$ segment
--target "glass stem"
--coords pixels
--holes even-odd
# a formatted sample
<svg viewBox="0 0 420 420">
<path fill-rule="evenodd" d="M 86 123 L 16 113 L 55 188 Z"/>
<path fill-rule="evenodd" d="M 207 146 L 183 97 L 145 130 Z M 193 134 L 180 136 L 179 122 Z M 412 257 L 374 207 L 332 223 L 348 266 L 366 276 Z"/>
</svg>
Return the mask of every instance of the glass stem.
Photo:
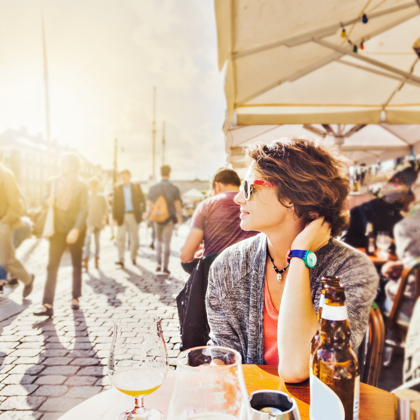
<svg viewBox="0 0 420 420">
<path fill-rule="evenodd" d="M 144 404 L 143 397 L 135 397 L 135 406 L 132 412 L 132 414 L 138 414 L 143 413 L 145 409 Z M 140 403 L 139 405 L 139 401 L 140 399 Z"/>
</svg>

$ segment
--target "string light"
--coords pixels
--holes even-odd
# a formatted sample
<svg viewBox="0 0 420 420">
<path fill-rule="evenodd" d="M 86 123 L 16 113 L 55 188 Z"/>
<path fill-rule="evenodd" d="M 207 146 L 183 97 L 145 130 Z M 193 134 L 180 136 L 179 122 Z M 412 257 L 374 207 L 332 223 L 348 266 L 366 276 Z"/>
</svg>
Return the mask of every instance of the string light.
<svg viewBox="0 0 420 420">
<path fill-rule="evenodd" d="M 347 36 L 345 28 L 343 28 L 341 33 L 341 37 L 344 38 L 348 37 Z"/>
<path fill-rule="evenodd" d="M 353 48 L 353 53 L 357 53 L 358 52 L 358 48 L 357 45 L 354 45 Z"/>
<path fill-rule="evenodd" d="M 368 18 L 366 14 L 365 13 L 362 17 L 362 22 L 365 24 L 369 23 L 368 22 Z"/>
<path fill-rule="evenodd" d="M 362 40 L 360 44 L 360 49 L 363 50 L 364 50 L 364 41 Z"/>
</svg>

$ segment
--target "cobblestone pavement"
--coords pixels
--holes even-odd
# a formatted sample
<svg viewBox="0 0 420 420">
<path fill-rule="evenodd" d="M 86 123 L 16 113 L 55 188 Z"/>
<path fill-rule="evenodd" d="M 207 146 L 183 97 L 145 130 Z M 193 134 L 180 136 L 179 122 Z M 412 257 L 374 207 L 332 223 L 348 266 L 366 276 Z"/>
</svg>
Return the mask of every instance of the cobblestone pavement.
<svg viewBox="0 0 420 420">
<path fill-rule="evenodd" d="M 60 269 L 54 309 L 55 314 L 53 319 L 34 317 L 31 313 L 40 306 L 45 278 L 48 243 L 44 240 L 28 239 L 18 251 L 19 257 L 36 276 L 35 288 L 29 300 L 21 301 L 22 286 L 15 289 L 7 288 L 5 295 L 0 296 L 0 420 L 12 419 L 21 420 L 31 419 L 54 420 L 79 403 L 110 387 L 106 369 L 112 332 L 113 318 L 124 315 L 158 314 L 162 319 L 162 325 L 171 365 L 175 365 L 175 359 L 179 353 L 179 326 L 175 298 L 189 276 L 181 268 L 177 254 L 187 232 L 187 226 L 180 227 L 179 236 L 173 236 L 170 269 L 172 273 L 169 277 L 153 274 L 156 266 L 154 252 L 147 247 L 146 228 L 142 224 L 140 236 L 141 243 L 136 266 L 132 265 L 127 254 L 125 270 L 118 268 L 115 264 L 117 252 L 111 238 L 111 232 L 108 227 L 103 233 L 101 239 L 102 251 L 99 271 L 93 268 L 83 275 L 83 293 L 80 310 L 71 311 L 71 269 L 70 256 L 65 253 Z"/>
</svg>

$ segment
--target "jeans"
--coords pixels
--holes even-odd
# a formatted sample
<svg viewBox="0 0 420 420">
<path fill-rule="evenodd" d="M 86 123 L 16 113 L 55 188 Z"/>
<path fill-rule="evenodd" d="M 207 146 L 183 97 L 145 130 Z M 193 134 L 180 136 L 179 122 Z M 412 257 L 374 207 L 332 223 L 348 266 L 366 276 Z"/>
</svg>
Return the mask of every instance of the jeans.
<svg viewBox="0 0 420 420">
<path fill-rule="evenodd" d="M 24 225 L 18 228 L 13 231 L 13 246 L 15 250 L 19 247 L 24 240 L 30 236 L 32 227 L 31 228 L 31 223 L 29 219 L 25 217 L 22 221 L 23 221 Z M 6 280 L 7 278 L 7 272 L 4 268 L 4 267 L 0 265 L 0 280 Z"/>
<path fill-rule="evenodd" d="M 101 229 L 97 228 L 93 228 L 89 227 L 87 232 L 86 235 L 84 246 L 84 251 L 83 258 L 88 258 L 90 257 L 90 253 L 91 241 L 92 234 L 94 235 L 95 247 L 95 257 L 99 259 L 100 251 L 100 239 Z"/>
<path fill-rule="evenodd" d="M 73 299 L 77 299 L 81 296 L 82 276 L 82 253 L 85 236 L 86 230 L 79 232 L 79 236 L 76 242 L 70 245 L 66 243 L 67 233 L 56 233 L 50 238 L 49 253 L 49 259 L 47 269 L 47 278 L 44 290 L 43 304 L 46 303 L 52 305 L 54 300 L 59 267 L 62 256 L 66 247 L 69 246 L 72 261 L 73 271 L 73 286 L 72 295 Z"/>
<path fill-rule="evenodd" d="M 158 266 L 162 266 L 162 247 L 164 253 L 163 264 L 163 268 L 166 269 L 168 268 L 170 252 L 170 245 L 173 231 L 174 227 L 174 223 L 172 221 L 165 224 L 155 223 L 155 227 L 157 242 L 156 253 L 157 251 L 157 262 Z"/>
</svg>

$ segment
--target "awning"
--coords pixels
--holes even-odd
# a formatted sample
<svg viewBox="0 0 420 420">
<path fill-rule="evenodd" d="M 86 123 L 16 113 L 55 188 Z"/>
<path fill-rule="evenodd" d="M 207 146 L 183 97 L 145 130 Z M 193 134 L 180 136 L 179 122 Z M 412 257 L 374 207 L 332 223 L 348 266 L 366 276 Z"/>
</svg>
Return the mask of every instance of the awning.
<svg viewBox="0 0 420 420">
<path fill-rule="evenodd" d="M 420 36 L 420 0 L 334 0 L 320 0 L 315 3 L 309 0 L 215 0 L 218 41 L 219 67 L 221 71 L 226 66 L 226 79 L 225 88 L 229 121 L 236 119 L 236 125 L 319 124 L 377 124 L 382 121 L 391 124 L 420 124 L 420 60 L 412 48 L 414 43 Z M 345 37 L 341 36 L 344 29 Z"/>
<path fill-rule="evenodd" d="M 226 151 L 228 156 L 227 160 L 235 170 L 245 166 L 243 151 L 244 147 L 260 141 L 267 142 L 285 137 L 303 137 L 325 142 L 330 145 L 336 145 L 340 152 L 348 158 L 351 164 L 359 165 L 363 163 L 368 165 L 394 158 L 403 157 L 411 154 L 420 155 L 420 125 L 391 125 L 382 123 L 378 125 L 281 125 L 235 126 L 226 120 L 224 126 Z"/>
</svg>

